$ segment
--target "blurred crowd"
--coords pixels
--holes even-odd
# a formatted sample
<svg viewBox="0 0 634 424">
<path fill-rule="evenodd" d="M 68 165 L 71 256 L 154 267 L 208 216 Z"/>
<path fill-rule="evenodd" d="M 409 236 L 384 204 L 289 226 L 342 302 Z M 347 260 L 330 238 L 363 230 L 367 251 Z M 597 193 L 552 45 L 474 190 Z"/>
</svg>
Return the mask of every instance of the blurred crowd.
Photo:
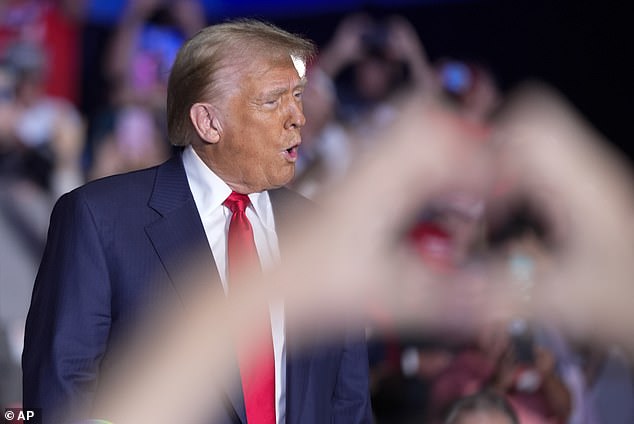
<svg viewBox="0 0 634 424">
<path fill-rule="evenodd" d="M 82 67 L 78 44 L 85 17 L 85 3 L 81 0 L 9 0 L 0 2 L 0 405 L 20 405 L 20 359 L 24 320 L 53 202 L 62 194 L 90 180 L 155 165 L 171 155 L 165 121 L 165 94 L 170 66 L 181 43 L 207 24 L 201 3 L 195 0 L 129 0 L 101 55 L 107 101 L 93 110 L 82 110 L 79 91 Z M 613 424 L 634 422 L 634 384 L 631 361 L 618 346 L 597 346 L 565 336 L 555 329 L 518 318 L 507 326 L 486 326 L 475 332 L 456 331 L 413 336 L 394 330 L 368 328 L 372 394 L 376 423 L 464 423 L 475 422 Z M 308 84 L 303 96 L 306 123 L 292 188 L 316 201 L 348 173 L 356 158 L 369 148 L 370 136 L 395 121 L 399 104 L 408 93 L 418 89 L 439 98 L 460 116 L 466 131 L 480 132 L 477 123 L 494 115 L 502 97 L 495 73 L 487 64 L 453 57 L 430 58 L 414 26 L 403 16 L 374 16 L 357 12 L 343 17 L 308 69 Z M 543 251 L 557 242 L 557 235 L 523 204 L 505 205 L 512 219 L 501 221 L 490 215 L 482 200 L 459 192 L 440 195 L 421 212 L 420 221 L 410 235 L 423 260 L 440 273 L 467 267 L 477 274 L 479 258 L 494 252 L 528 292 L 548 260 Z M 469 421 L 468 415 L 489 414 L 486 421 Z"/>
</svg>

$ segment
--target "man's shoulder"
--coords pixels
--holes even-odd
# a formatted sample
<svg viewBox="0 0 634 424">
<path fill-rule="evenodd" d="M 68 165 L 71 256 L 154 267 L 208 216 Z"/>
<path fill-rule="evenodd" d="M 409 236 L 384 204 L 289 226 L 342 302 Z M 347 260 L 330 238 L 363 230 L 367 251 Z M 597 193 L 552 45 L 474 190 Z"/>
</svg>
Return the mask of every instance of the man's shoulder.
<svg viewBox="0 0 634 424">
<path fill-rule="evenodd" d="M 103 199 L 107 201 L 112 201 L 116 199 L 137 198 L 147 193 L 149 195 L 153 186 L 159 166 L 103 177 L 99 179 L 91 181 L 76 189 L 68 194 L 73 194 L 78 197 L 84 197 L 91 200 L 96 201 Z"/>
<path fill-rule="evenodd" d="M 86 203 L 92 210 L 109 210 L 120 207 L 128 209 L 136 205 L 147 205 L 152 195 L 156 183 L 158 171 L 168 162 L 148 168 L 107 176 L 89 182 L 64 195 L 58 200 L 58 204 L 69 204 Z"/>
</svg>

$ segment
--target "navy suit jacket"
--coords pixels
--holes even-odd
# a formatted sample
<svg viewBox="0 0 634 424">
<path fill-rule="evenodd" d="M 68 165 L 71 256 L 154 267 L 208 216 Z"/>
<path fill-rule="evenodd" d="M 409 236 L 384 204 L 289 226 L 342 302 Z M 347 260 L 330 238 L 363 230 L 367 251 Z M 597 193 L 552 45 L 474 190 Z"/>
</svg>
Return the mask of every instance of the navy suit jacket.
<svg viewBox="0 0 634 424">
<path fill-rule="evenodd" d="M 45 424 L 60 424 L 57 414 L 64 409 L 70 409 L 91 399 L 98 385 L 99 370 L 107 360 L 111 344 L 137 323 L 140 311 L 181 290 L 174 276 L 194 253 L 201 252 L 216 269 L 200 218 L 186 178 L 180 153 L 160 166 L 94 181 L 61 197 L 52 211 L 47 244 L 34 286 L 31 304 L 27 319 L 23 363 L 24 406 L 43 408 Z M 367 351 L 362 338 L 351 334 L 334 346 L 322 346 L 296 354 L 292 349 L 287 351 L 286 424 L 371 423 L 371 413 L 369 397 Z M 243 400 L 240 393 L 227 393 L 225 412 L 210 422 L 226 424 L 246 423 Z M 277 223 L 284 222 L 284 214 L 294 204 L 307 203 L 306 199 L 286 189 L 269 191 Z"/>
</svg>

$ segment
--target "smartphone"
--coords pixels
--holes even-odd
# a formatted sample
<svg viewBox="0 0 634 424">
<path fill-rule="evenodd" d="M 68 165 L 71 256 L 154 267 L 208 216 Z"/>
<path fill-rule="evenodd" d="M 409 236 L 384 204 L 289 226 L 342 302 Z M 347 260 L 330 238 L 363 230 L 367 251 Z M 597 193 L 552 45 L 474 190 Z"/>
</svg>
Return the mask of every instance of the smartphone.
<svg viewBox="0 0 634 424">
<path fill-rule="evenodd" d="M 509 330 L 510 334 L 512 347 L 515 359 L 518 364 L 529 365 L 533 365 L 535 361 L 535 353 L 534 338 L 529 326 L 525 320 L 517 319 L 511 322 Z"/>
</svg>

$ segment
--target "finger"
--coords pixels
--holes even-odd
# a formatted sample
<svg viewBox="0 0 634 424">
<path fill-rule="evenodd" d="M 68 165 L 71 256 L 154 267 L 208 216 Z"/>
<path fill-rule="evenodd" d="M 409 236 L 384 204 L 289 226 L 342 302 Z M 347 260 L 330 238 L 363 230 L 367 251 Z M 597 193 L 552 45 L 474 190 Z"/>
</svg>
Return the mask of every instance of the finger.
<svg viewBox="0 0 634 424">
<path fill-rule="evenodd" d="M 429 99 L 417 95 L 404 104 L 398 118 L 391 127 L 376 136 L 375 148 L 359 160 L 340 196 L 355 198 L 355 208 L 376 211 L 374 226 L 380 226 L 377 231 L 392 231 L 418 213 L 428 198 L 439 192 L 460 188 L 466 191 L 483 192 L 489 189 L 491 178 L 491 153 L 483 141 L 488 136 L 487 129 L 470 127 L 454 115 Z"/>
<path fill-rule="evenodd" d="M 556 220 L 565 217 L 567 227 L 562 254 L 557 258 L 554 269 L 546 278 L 551 283 L 536 285 L 535 295 L 539 302 L 534 302 L 535 316 L 545 316 L 556 319 L 570 331 L 601 339 L 629 339 L 621 322 L 633 318 L 628 300 L 634 296 L 631 278 L 634 274 L 633 211 L 632 177 L 623 158 L 610 149 L 604 139 L 585 122 L 574 110 L 553 91 L 542 87 L 531 86 L 520 90 L 510 102 L 500 122 L 510 163 L 515 167 L 519 184 L 530 193 L 547 192 L 556 197 Z"/>
</svg>

